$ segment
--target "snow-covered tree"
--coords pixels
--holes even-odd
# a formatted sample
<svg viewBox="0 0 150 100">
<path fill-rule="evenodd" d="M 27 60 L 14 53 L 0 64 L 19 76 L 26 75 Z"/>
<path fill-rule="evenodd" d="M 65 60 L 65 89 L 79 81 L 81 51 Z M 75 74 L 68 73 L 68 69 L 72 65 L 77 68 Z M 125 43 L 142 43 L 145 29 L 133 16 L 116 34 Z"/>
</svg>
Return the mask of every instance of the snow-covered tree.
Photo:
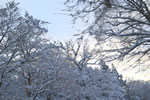
<svg viewBox="0 0 150 100">
<path fill-rule="evenodd" d="M 70 11 L 72 17 L 73 15 L 74 19 L 82 18 L 87 21 L 86 22 L 91 18 L 92 22 L 88 29 L 83 32 L 84 33 L 88 33 L 93 36 L 99 41 L 104 41 L 110 39 L 111 41 L 110 43 L 112 43 L 112 39 L 113 40 L 120 39 L 112 44 L 118 44 L 119 41 L 119 46 L 116 48 L 105 50 L 107 52 L 118 52 L 111 56 L 112 58 L 113 59 L 117 57 L 123 57 L 127 55 L 133 56 L 138 55 L 137 57 L 141 58 L 145 55 L 149 55 L 150 48 L 149 46 L 150 38 L 149 40 L 150 31 L 148 27 L 150 26 L 150 7 L 149 9 L 150 1 L 148 0 L 66 0 L 66 4 L 68 8 L 68 11 Z"/>
<path fill-rule="evenodd" d="M 90 50 L 87 44 L 83 45 L 79 41 L 75 44 L 70 42 L 65 44 L 65 46 L 61 43 L 52 42 L 44 38 L 43 34 L 47 32 L 47 30 L 44 26 L 46 22 L 36 19 L 27 13 L 24 16 L 20 14 L 19 9 L 17 6 L 18 4 L 13 1 L 6 4 L 6 7 L 0 9 L 0 44 L 0 79 L 0 99 L 3 100 L 125 100 L 125 96 L 126 92 L 119 79 L 115 71 L 112 72 L 111 70 L 105 63 L 101 62 L 96 69 L 92 68 L 92 65 L 97 63 L 99 59 L 96 54 L 94 50 Z M 91 63 L 92 60 L 95 63 Z"/>
<path fill-rule="evenodd" d="M 66 42 L 63 51 L 64 49 L 64 54 L 67 56 L 68 60 L 72 63 L 77 67 L 78 67 L 78 69 L 82 71 L 84 69 L 84 65 L 85 67 L 91 65 L 96 65 L 98 61 L 99 56 L 97 55 L 95 49 L 90 47 L 87 39 L 83 40 L 85 39 L 79 39 L 75 41 L 73 42 L 74 41 L 70 41 Z"/>
<path fill-rule="evenodd" d="M 8 94 L 6 93 L 9 89 L 7 90 L 7 88 L 9 88 L 13 91 L 16 88 L 12 89 L 10 85 L 14 82 L 13 86 L 17 82 L 17 78 L 19 80 L 21 75 L 19 74 L 20 70 L 27 69 L 31 69 L 28 67 L 31 67 L 30 63 L 34 61 L 32 60 L 35 60 L 37 52 L 38 51 L 37 48 L 41 46 L 40 43 L 45 41 L 41 41 L 41 35 L 47 32 L 47 28 L 46 30 L 43 26 L 46 22 L 35 19 L 27 13 L 23 16 L 20 14 L 19 9 L 17 6 L 18 4 L 13 1 L 12 2 L 8 2 L 5 7 L 0 8 L 0 15 L 1 13 L 0 20 L 0 24 L 1 22 L 0 29 L 0 38 L 1 36 L 0 45 L 0 57 L 1 61 L 0 74 L 0 82 L 1 86 L 0 91 L 1 97 L 5 97 L 3 98 L 7 99 L 9 98 L 6 98 Z M 15 97 L 17 95 L 19 95 L 19 91 L 18 94 L 13 95 L 15 92 L 12 92 L 13 94 L 11 94 Z M 29 73 L 25 73 L 29 75 L 30 77 Z M 22 81 L 20 81 L 19 85 Z M 25 66 L 22 65 L 26 65 L 25 64 L 27 65 Z M 23 66 L 23 67 L 21 67 L 19 66 Z M 18 90 L 20 88 L 19 86 Z M 11 91 L 10 91 L 7 93 L 11 92 Z"/>
<path fill-rule="evenodd" d="M 71 71 L 72 77 L 74 81 L 72 81 L 75 88 L 72 88 L 73 91 L 77 91 L 73 93 L 77 93 L 78 94 L 72 94 L 77 96 L 72 100 L 76 99 L 83 100 L 125 100 L 125 97 L 126 93 L 125 88 L 122 84 L 120 76 L 118 75 L 116 70 L 115 69 L 111 70 L 104 62 L 100 62 L 100 65 L 98 65 L 98 68 L 94 69 L 92 67 L 88 61 L 93 60 L 94 54 L 93 52 L 89 52 L 89 51 L 85 52 L 85 47 L 83 51 L 82 50 L 82 45 L 78 43 L 77 45 L 76 45 L 72 43 L 71 44 L 67 44 L 67 46 L 65 50 L 67 49 L 67 51 L 66 51 L 68 55 L 67 56 L 68 61 L 71 61 L 74 65 L 73 67 L 72 65 L 73 71 Z M 82 55 L 87 53 L 88 52 L 88 54 L 86 55 L 90 55 L 92 56 L 82 56 Z M 83 61 L 84 58 L 85 60 L 84 65 L 81 63 L 79 62 Z M 70 99 L 74 96 L 71 96 L 67 98 L 71 98 Z M 78 87 L 78 90 L 76 90 L 76 87 Z M 86 60 L 86 59 L 88 59 L 87 63 Z M 96 63 L 91 63 L 94 64 Z M 93 54 L 93 56 L 91 55 Z M 68 74 L 70 74 L 69 72 Z M 79 68 L 80 67 L 82 68 Z"/>
<path fill-rule="evenodd" d="M 129 100 L 149 100 L 150 98 L 150 94 L 149 96 L 150 87 L 149 89 L 150 85 L 150 82 L 148 81 L 136 80 L 132 81 L 134 80 L 129 80 L 127 84 L 128 84 L 128 95 L 129 93 L 128 97 L 129 95 Z"/>
</svg>

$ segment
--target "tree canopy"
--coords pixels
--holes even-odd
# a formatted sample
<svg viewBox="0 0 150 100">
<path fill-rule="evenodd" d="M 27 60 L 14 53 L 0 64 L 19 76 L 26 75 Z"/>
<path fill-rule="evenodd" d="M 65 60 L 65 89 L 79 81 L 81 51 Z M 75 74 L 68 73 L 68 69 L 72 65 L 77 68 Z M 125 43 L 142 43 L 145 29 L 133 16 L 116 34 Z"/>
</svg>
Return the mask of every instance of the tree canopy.
<svg viewBox="0 0 150 100">
<path fill-rule="evenodd" d="M 82 33 L 87 33 L 95 37 L 98 41 L 102 41 L 110 39 L 110 40 L 115 39 L 113 38 L 118 39 L 119 45 L 117 48 L 105 51 L 119 52 L 116 54 L 114 54 L 118 57 L 123 57 L 127 55 L 133 56 L 138 55 L 139 58 L 144 56 L 145 55 L 149 56 L 150 46 L 149 47 L 150 39 L 150 32 L 149 28 L 150 24 L 150 12 L 149 8 L 150 2 L 149 0 L 67 0 L 66 5 L 68 6 L 68 10 L 75 13 L 71 13 L 74 19 L 82 18 L 87 21 L 91 19 L 94 22 Z M 113 44 L 117 44 L 116 42 Z"/>
</svg>

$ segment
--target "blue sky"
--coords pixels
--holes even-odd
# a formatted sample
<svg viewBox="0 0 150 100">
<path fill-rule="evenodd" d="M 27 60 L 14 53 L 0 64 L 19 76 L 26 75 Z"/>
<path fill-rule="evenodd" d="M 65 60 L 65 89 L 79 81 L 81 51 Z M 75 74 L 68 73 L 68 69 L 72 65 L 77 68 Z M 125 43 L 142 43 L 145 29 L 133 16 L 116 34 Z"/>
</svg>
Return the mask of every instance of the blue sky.
<svg viewBox="0 0 150 100">
<path fill-rule="evenodd" d="M 46 21 L 50 22 L 51 24 L 48 25 L 49 32 L 48 35 L 51 38 L 55 40 L 59 40 L 62 41 L 71 39 L 73 34 L 75 34 L 79 32 L 79 30 L 83 30 L 84 26 L 87 26 L 80 23 L 78 23 L 75 25 L 72 24 L 72 18 L 69 16 L 65 15 L 65 12 L 61 11 L 66 8 L 65 7 L 63 4 L 65 0 L 16 0 L 14 1 L 20 2 L 19 8 L 20 6 L 21 12 L 23 12 L 28 11 L 30 15 L 32 15 L 36 18 Z M 10 1 L 12 0 L 0 0 L 0 3 L 3 4 L 4 4 L 4 2 Z"/>
</svg>

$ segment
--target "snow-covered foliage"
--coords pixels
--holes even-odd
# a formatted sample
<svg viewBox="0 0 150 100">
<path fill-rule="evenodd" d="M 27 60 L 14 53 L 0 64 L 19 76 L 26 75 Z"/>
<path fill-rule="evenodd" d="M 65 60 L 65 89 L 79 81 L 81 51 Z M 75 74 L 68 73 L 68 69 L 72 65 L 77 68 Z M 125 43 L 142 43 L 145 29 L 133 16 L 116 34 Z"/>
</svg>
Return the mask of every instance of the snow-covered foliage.
<svg viewBox="0 0 150 100">
<path fill-rule="evenodd" d="M 62 92 L 59 92 L 53 93 L 57 96 L 52 99 L 57 100 L 58 98 L 62 100 L 99 100 L 125 100 L 125 90 L 121 85 L 119 81 L 118 79 L 117 81 L 117 77 L 108 70 L 105 70 L 93 69 L 89 67 L 87 67 L 81 72 L 76 68 L 75 68 L 72 70 L 66 72 L 64 76 L 64 78 L 62 74 L 61 78 L 63 82 L 64 83 L 58 83 L 56 87 L 60 89 L 57 89 Z"/>
<path fill-rule="evenodd" d="M 128 84 L 127 82 L 128 86 L 128 89 L 127 90 L 129 95 L 128 96 L 129 100 L 149 100 L 150 98 L 149 91 L 150 93 L 150 82 L 148 81 L 136 80 L 138 81 L 129 80 Z"/>
<path fill-rule="evenodd" d="M 119 79 L 115 72 L 110 69 L 106 64 L 100 62 L 98 68 L 94 69 L 89 65 L 88 61 L 93 60 L 93 52 L 89 52 L 88 49 L 82 48 L 84 52 L 78 53 L 80 48 L 80 44 L 75 52 L 71 44 L 67 44 L 67 48 L 60 43 L 53 43 L 45 39 L 42 35 L 48 31 L 44 26 L 45 22 L 35 19 L 27 13 L 23 16 L 19 14 L 19 10 L 17 6 L 18 4 L 13 1 L 8 3 L 7 3 L 5 8 L 0 8 L 0 62 L 0 100 L 125 100 L 126 92 Z M 80 55 L 80 58 L 76 57 Z M 72 52 L 72 54 L 69 53 Z"/>
</svg>

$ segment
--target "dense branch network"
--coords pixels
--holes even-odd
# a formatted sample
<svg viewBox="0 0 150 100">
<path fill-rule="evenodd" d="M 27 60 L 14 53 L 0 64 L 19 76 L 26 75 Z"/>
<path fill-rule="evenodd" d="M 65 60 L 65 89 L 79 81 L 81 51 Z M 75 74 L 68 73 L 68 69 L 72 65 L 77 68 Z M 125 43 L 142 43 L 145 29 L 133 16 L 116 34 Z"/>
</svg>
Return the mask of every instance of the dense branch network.
<svg viewBox="0 0 150 100">
<path fill-rule="evenodd" d="M 150 45 L 149 47 L 150 41 L 150 28 L 149 30 L 150 22 L 150 11 L 149 9 L 150 1 L 146 0 L 74 0 L 72 3 L 76 5 L 72 6 L 69 6 L 68 9 L 70 8 L 74 8 L 72 11 L 76 12 L 72 14 L 75 19 L 79 18 L 83 18 L 87 20 L 89 20 L 89 15 L 93 21 L 93 22 L 89 27 L 84 33 L 88 33 L 93 36 L 99 41 L 109 39 L 113 37 L 113 39 L 119 39 L 120 46 L 115 51 L 119 53 L 118 57 L 123 57 L 127 55 L 141 55 L 141 56 L 145 55 L 149 55 Z M 68 5 L 71 4 L 71 2 L 68 2 Z M 94 15 L 94 17 L 92 16 L 90 15 Z M 77 2 L 77 4 L 74 3 Z"/>
</svg>

